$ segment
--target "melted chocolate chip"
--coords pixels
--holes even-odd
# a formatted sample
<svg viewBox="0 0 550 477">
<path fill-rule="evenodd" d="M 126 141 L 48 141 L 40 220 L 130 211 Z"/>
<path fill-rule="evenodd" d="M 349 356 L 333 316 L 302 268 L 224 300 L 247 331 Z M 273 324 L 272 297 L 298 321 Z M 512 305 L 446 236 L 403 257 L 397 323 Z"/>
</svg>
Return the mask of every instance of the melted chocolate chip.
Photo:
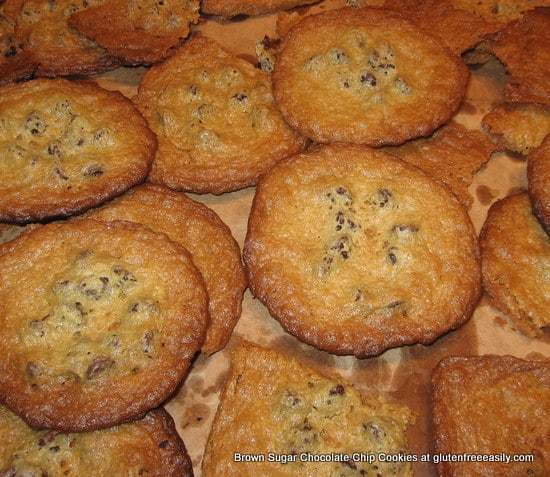
<svg viewBox="0 0 550 477">
<path fill-rule="evenodd" d="M 90 379 L 103 372 L 114 365 L 115 361 L 111 357 L 105 356 L 100 356 L 95 358 L 89 366 L 86 372 L 86 378 Z"/>
</svg>

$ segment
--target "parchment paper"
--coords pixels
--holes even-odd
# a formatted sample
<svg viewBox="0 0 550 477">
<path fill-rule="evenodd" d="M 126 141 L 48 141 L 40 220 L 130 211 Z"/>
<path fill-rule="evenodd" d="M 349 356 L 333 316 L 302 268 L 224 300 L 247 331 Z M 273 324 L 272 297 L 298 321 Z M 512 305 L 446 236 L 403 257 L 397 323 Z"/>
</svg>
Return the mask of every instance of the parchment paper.
<svg viewBox="0 0 550 477">
<path fill-rule="evenodd" d="M 512 329 L 509 320 L 490 306 L 487 297 L 483 297 L 470 321 L 460 329 L 443 336 L 430 346 L 417 345 L 389 350 L 379 357 L 360 360 L 349 356 L 335 356 L 315 349 L 286 334 L 263 306 L 247 291 L 244 296 L 242 316 L 226 349 L 210 357 L 199 355 L 177 393 L 165 404 L 175 421 L 193 461 L 195 476 L 201 476 L 200 467 L 203 451 L 217 406 L 219 394 L 229 364 L 228 351 L 244 338 L 295 355 L 307 364 L 321 371 L 340 374 L 366 394 L 385 395 L 409 406 L 418 414 L 418 421 L 409 431 L 410 453 L 418 455 L 432 451 L 430 397 L 430 374 L 437 362 L 446 355 L 510 354 L 518 357 L 531 358 L 550 357 L 550 332 L 546 331 L 541 339 L 533 340 Z M 495 153 L 484 169 L 478 172 L 469 190 L 475 202 L 469 213 L 478 232 L 483 224 L 488 207 L 496 200 L 526 187 L 526 160 L 504 153 Z M 227 49 L 252 62 L 255 58 L 255 44 L 265 36 L 276 37 L 275 14 L 238 21 L 220 23 L 213 19 L 202 19 L 195 29 L 217 40 Z M 496 104 L 502 100 L 502 86 L 506 75 L 502 66 L 496 59 L 472 69 L 472 75 L 463 107 L 455 119 L 471 129 L 479 128 L 481 119 Z M 200 201 L 214 209 L 231 229 L 235 238 L 242 247 L 246 233 L 247 219 L 254 193 L 254 187 L 218 196 L 189 194 L 194 199 Z M 131 69 L 121 68 L 94 78 L 104 87 L 119 90 L 130 97 L 135 94 L 143 68 Z M 435 476 L 435 464 L 430 463 L 415 463 L 414 468 L 417 476 Z"/>
</svg>

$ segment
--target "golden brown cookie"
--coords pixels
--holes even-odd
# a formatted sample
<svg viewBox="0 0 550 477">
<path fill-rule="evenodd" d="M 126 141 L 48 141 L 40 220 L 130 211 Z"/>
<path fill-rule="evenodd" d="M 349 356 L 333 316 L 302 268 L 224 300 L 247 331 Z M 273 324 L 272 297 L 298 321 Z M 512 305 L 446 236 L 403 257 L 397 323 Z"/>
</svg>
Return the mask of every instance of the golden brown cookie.
<svg viewBox="0 0 550 477">
<path fill-rule="evenodd" d="M 461 326 L 471 315 L 479 299 L 481 288 L 478 240 L 466 211 L 444 185 L 413 166 L 379 151 L 364 146 L 339 144 L 324 146 L 281 162 L 264 175 L 258 184 L 253 202 L 243 254 L 249 277 L 249 288 L 287 332 L 316 347 L 337 354 L 351 354 L 362 357 L 378 354 L 389 348 L 419 342 L 428 344 L 447 331 Z"/>
<path fill-rule="evenodd" d="M 550 236 L 550 132 L 540 146 L 532 150 L 528 157 L 527 172 L 528 186 L 528 190 L 534 215 L 538 218 L 541 224 Z"/>
<path fill-rule="evenodd" d="M 55 476 L 70 475 L 81 476 L 88 475 L 108 477 L 128 475 L 159 477 L 191 477 L 193 473 L 191 462 L 184 444 L 177 432 L 172 417 L 163 409 L 152 410 L 141 419 L 111 428 L 87 433 L 71 433 L 67 434 L 48 430 L 38 431 L 28 427 L 21 419 L 6 408 L 0 405 L 0 475 L 7 476 Z"/>
<path fill-rule="evenodd" d="M 36 66 L 29 56 L 23 52 L 15 37 L 15 20 L 21 0 L 8 0 L 0 3 L 0 85 L 13 81 L 29 78 L 32 74 Z"/>
<path fill-rule="evenodd" d="M 319 143 L 340 142 L 361 143 L 375 146 L 400 144 L 408 139 L 428 135 L 451 118 L 459 107 L 464 96 L 469 74 L 466 66 L 458 56 L 452 54 L 438 41 L 394 11 L 378 8 L 344 8 L 306 17 L 292 28 L 282 40 L 277 56 L 273 73 L 274 96 L 286 121 L 304 135 Z"/>
<path fill-rule="evenodd" d="M 502 23 L 491 17 L 485 17 L 478 14 L 475 10 L 466 8 L 458 2 L 451 0 L 386 0 L 385 6 L 396 10 L 402 13 L 408 18 L 433 35 L 437 37 L 455 53 L 460 55 L 472 49 L 488 35 L 502 29 Z"/>
<path fill-rule="evenodd" d="M 525 360 L 510 356 L 485 355 L 468 357 L 451 356 L 443 359 L 434 370 L 432 375 L 434 436 L 438 475 L 442 477 L 453 476 L 492 477 L 529 475 L 542 477 L 547 475 L 550 464 L 550 435 L 547 430 L 550 417 L 550 360 L 537 361 Z"/>
<path fill-rule="evenodd" d="M 156 139 L 140 112 L 129 99 L 118 92 L 105 90 L 90 82 L 73 82 L 60 78 L 56 79 L 40 79 L 5 85 L 0 90 L 0 193 L 2 200 L 0 207 L 0 221 L 37 221 L 53 217 L 67 216 L 98 204 L 123 192 L 146 178 L 156 150 Z"/>
<path fill-rule="evenodd" d="M 209 320 L 207 295 L 202 277 L 194 265 L 188 252 L 180 245 L 140 224 L 120 221 L 106 223 L 90 219 L 27 227 L 24 233 L 0 247 L 0 340 L 4 355 L 0 367 L 0 401 L 25 420 L 31 427 L 69 432 L 87 431 L 112 426 L 138 416 L 162 403 L 182 381 L 195 354 L 202 346 Z"/>
<path fill-rule="evenodd" d="M 208 440 L 202 465 L 203 477 L 255 475 L 276 476 L 305 476 L 336 475 L 340 476 L 371 475 L 391 475 L 404 477 L 412 475 L 410 462 L 391 462 L 389 456 L 401 453 L 407 456 L 406 428 L 415 422 L 413 412 L 403 405 L 381 398 L 366 398 L 339 376 L 325 376 L 301 363 L 298 359 L 286 355 L 278 351 L 243 342 L 233 350 L 230 370 L 220 397 L 220 402 Z"/>
<path fill-rule="evenodd" d="M 50 77 L 56 76 L 85 75 L 103 72 L 116 68 L 118 64 L 115 59 L 111 57 L 107 51 L 68 25 L 69 16 L 78 11 L 100 4 L 102 0 L 89 0 L 78 2 L 71 0 L 5 0 L 18 2 L 21 6 L 15 21 L 15 28 L 16 40 L 37 65 L 34 71 L 34 75 Z"/>
<path fill-rule="evenodd" d="M 134 188 L 122 196 L 99 208 L 90 211 L 83 216 L 102 220 L 127 220 L 144 224 L 157 232 L 165 233 L 168 237 L 184 246 L 191 254 L 194 262 L 204 278 L 209 297 L 209 305 L 211 321 L 202 351 L 211 354 L 224 348 L 241 313 L 241 305 L 244 291 L 247 285 L 240 249 L 229 228 L 213 210 L 179 192 L 173 191 L 161 185 L 144 184 Z"/>
<path fill-rule="evenodd" d="M 495 148 L 487 137 L 482 132 L 475 130 L 469 130 L 455 121 L 451 121 L 448 125 L 441 127 L 428 138 L 421 138 L 407 142 L 400 146 L 394 147 L 388 147 L 383 150 L 388 153 L 414 165 L 446 184 L 457 197 L 463 206 L 469 209 L 472 205 L 473 199 L 468 189 L 472 182 L 474 174 L 486 164 Z"/>
<path fill-rule="evenodd" d="M 189 35 L 190 25 L 197 22 L 199 17 L 199 0 L 106 0 L 99 4 L 79 11 L 71 15 L 68 20 L 69 25 L 105 49 L 123 65 L 129 66 L 136 65 L 147 65 L 161 61 L 167 58 L 173 51 Z"/>
<path fill-rule="evenodd" d="M 541 6 L 550 6 L 549 0 L 447 0 L 457 8 L 474 13 L 489 21 L 496 21 L 505 24 L 522 17 L 527 12 Z"/>
<path fill-rule="evenodd" d="M 491 300 L 493 306 L 508 316 L 517 329 L 529 336 L 536 337 L 541 336 L 541 328 L 550 326 L 550 316 L 548 312 L 550 308 L 550 239 L 533 214 L 529 197 L 526 191 L 500 200 L 493 204 L 489 210 L 486 221 L 480 234 L 482 257 L 483 285 Z"/>
<path fill-rule="evenodd" d="M 218 194 L 254 185 L 259 176 L 279 160 L 304 148 L 306 142 L 284 122 L 273 100 L 269 76 L 258 68 L 226 51 L 215 41 L 206 37 L 195 37 L 187 42 L 178 52 L 162 64 L 154 66 L 143 75 L 135 101 L 158 137 L 159 145 L 149 178 L 151 182 L 164 184 L 173 189 L 193 192 Z"/>
<path fill-rule="evenodd" d="M 550 6 L 529 11 L 519 19 L 512 21 L 483 44 L 482 48 L 492 52 L 504 65 L 508 76 L 504 89 L 504 99 L 509 102 L 550 104 L 550 85 L 548 81 L 550 74 L 550 30 L 548 26 L 550 22 Z"/>
<path fill-rule="evenodd" d="M 201 0 L 201 11 L 203 14 L 219 16 L 226 19 L 241 15 L 249 15 L 251 16 L 271 13 L 282 10 L 287 10 L 302 5 L 317 3 L 320 0 Z"/>
<path fill-rule="evenodd" d="M 496 106 L 482 118 L 482 127 L 502 150 L 506 149 L 524 155 L 528 155 L 531 150 L 539 146 L 542 142 L 546 135 L 550 134 L 550 107 L 537 104 L 521 103 L 504 103 Z"/>
</svg>

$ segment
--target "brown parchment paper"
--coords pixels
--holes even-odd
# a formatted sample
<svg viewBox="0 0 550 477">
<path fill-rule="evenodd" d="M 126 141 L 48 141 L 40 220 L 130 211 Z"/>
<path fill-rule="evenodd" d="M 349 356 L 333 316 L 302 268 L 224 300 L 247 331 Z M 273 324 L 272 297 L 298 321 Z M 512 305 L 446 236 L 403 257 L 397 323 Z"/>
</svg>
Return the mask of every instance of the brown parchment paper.
<svg viewBox="0 0 550 477">
<path fill-rule="evenodd" d="M 530 358 L 550 357 L 550 332 L 546 331 L 541 339 L 535 341 L 513 330 L 507 318 L 492 308 L 484 295 L 470 321 L 460 329 L 443 336 L 430 346 L 417 345 L 389 350 L 379 357 L 360 360 L 349 356 L 335 356 L 315 349 L 286 334 L 263 306 L 247 291 L 244 297 L 242 315 L 226 349 L 211 356 L 199 355 L 182 385 L 165 406 L 174 418 L 178 429 L 192 458 L 195 475 L 200 476 L 202 455 L 218 403 L 219 393 L 229 365 L 228 353 L 240 340 L 245 339 L 295 355 L 307 364 L 321 371 L 341 374 L 365 394 L 387 396 L 411 407 L 418 416 L 417 422 L 409 431 L 410 454 L 418 455 L 433 451 L 431 434 L 430 383 L 431 371 L 441 358 L 448 355 L 509 354 L 519 357 Z M 496 200 L 526 187 L 526 160 L 504 153 L 495 153 L 485 167 L 477 173 L 470 188 L 474 203 L 469 213 L 478 232 L 483 224 L 488 207 Z M 215 39 L 226 48 L 244 58 L 255 62 L 255 44 L 265 36 L 276 37 L 276 14 L 220 23 L 214 19 L 201 19 L 195 30 Z M 471 129 L 480 128 L 481 118 L 496 104 L 502 100 L 502 89 L 505 73 L 501 64 L 495 59 L 471 69 L 472 75 L 463 107 L 454 119 Z M 246 233 L 247 219 L 254 193 L 254 187 L 221 195 L 189 195 L 215 210 L 231 229 L 235 238 L 242 247 Z M 97 82 L 106 88 L 119 90 L 130 97 L 135 94 L 143 68 L 131 69 L 121 68 L 96 77 Z M 436 476 L 434 463 L 418 463 L 414 464 L 415 476 Z"/>
</svg>

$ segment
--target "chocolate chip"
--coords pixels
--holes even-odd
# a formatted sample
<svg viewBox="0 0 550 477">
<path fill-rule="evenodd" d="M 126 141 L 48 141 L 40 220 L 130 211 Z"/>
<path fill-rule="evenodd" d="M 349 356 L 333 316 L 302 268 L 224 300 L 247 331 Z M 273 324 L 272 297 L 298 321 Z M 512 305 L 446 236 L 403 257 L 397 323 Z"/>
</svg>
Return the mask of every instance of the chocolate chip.
<svg viewBox="0 0 550 477">
<path fill-rule="evenodd" d="M 392 228 L 393 233 L 394 232 L 401 232 L 414 233 L 418 232 L 419 229 L 417 225 L 411 224 L 404 224 L 402 225 L 397 225 Z"/>
<path fill-rule="evenodd" d="M 241 92 L 234 95 L 233 98 L 234 99 L 239 102 L 244 102 L 248 99 L 247 95 Z"/>
<path fill-rule="evenodd" d="M 388 255 L 388 257 L 391 263 L 394 264 L 397 262 L 397 256 L 395 252 L 397 251 L 397 249 L 396 247 L 392 247 L 389 252 Z"/>
<path fill-rule="evenodd" d="M 375 76 L 371 73 L 365 73 L 360 76 L 360 82 L 365 85 L 371 87 L 375 87 L 377 84 L 377 80 Z"/>
<path fill-rule="evenodd" d="M 69 178 L 59 166 L 57 166 L 54 168 L 54 172 L 63 180 L 68 180 Z"/>
<path fill-rule="evenodd" d="M 103 166 L 99 164 L 95 164 L 88 166 L 84 169 L 83 174 L 86 177 L 97 177 L 101 176 L 104 172 Z"/>
<path fill-rule="evenodd" d="M 103 372 L 114 365 L 115 361 L 111 357 L 105 356 L 100 356 L 95 358 L 89 366 L 86 372 L 86 378 L 90 379 Z"/>
<path fill-rule="evenodd" d="M 63 155 L 60 144 L 57 140 L 47 145 L 47 153 L 51 156 L 58 158 L 62 157 Z"/>
<path fill-rule="evenodd" d="M 380 198 L 379 207 L 385 207 L 389 202 L 392 197 L 392 192 L 387 189 L 381 189 L 377 192 Z"/>
</svg>

